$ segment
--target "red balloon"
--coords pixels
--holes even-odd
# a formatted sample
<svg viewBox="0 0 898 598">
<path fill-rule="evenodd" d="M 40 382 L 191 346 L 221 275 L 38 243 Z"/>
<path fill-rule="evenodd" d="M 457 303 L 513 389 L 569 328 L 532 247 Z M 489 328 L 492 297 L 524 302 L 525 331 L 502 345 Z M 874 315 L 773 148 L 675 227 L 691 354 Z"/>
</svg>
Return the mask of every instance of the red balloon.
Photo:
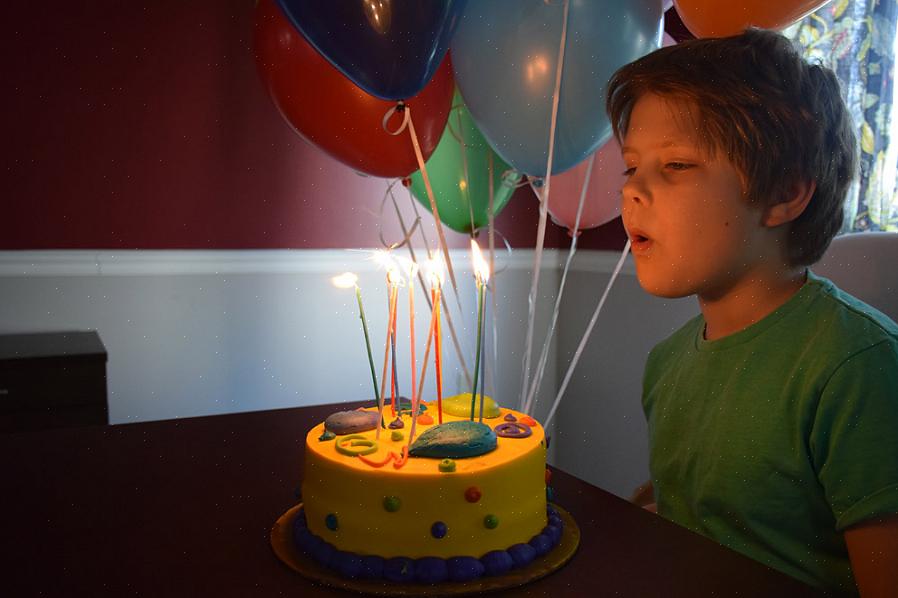
<svg viewBox="0 0 898 598">
<path fill-rule="evenodd" d="M 270 94 L 282 116 L 303 138 L 357 171 L 380 177 L 404 177 L 419 169 L 409 131 L 394 136 L 383 130 L 383 117 L 397 102 L 378 99 L 359 88 L 321 56 L 291 24 L 272 0 L 261 0 L 255 7 L 254 44 L 256 63 Z M 418 95 L 406 100 L 425 162 L 435 149 L 444 130 L 451 106 L 454 84 L 448 54 L 431 80 Z M 394 131 L 401 123 L 402 114 L 394 114 L 387 127 Z"/>
</svg>

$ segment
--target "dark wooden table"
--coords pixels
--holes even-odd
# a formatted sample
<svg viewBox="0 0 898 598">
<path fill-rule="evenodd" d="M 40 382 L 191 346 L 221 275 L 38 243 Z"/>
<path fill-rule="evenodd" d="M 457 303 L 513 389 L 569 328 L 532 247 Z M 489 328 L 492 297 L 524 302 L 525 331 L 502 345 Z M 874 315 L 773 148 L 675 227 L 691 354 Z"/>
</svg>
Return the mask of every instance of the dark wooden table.
<svg viewBox="0 0 898 598">
<path fill-rule="evenodd" d="M 302 477 L 304 436 L 309 428 L 339 408 L 333 405 L 111 426 L 0 434 L 0 594 L 7 596 L 317 596 L 350 595 L 310 583 L 281 563 L 269 547 L 269 531 L 274 521 L 296 502 L 295 493 Z M 564 568 L 537 582 L 502 594 L 512 596 L 803 596 L 816 594 L 802 584 L 556 469 L 553 478 L 557 502 L 574 516 L 583 534 L 579 551 Z"/>
</svg>

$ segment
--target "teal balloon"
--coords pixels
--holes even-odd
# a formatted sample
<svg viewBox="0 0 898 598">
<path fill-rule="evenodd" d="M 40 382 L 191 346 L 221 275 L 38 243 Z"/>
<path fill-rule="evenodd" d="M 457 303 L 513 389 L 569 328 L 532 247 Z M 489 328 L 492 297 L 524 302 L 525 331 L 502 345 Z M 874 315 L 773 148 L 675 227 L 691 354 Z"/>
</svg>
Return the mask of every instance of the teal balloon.
<svg viewBox="0 0 898 598">
<path fill-rule="evenodd" d="M 498 215 L 508 202 L 522 176 L 494 152 L 479 130 L 462 100 L 460 95 L 456 92 L 445 130 L 436 149 L 425 164 L 441 223 L 458 232 L 471 233 L 489 224 L 489 200 L 490 160 L 492 161 L 494 215 Z M 430 211 L 431 207 L 421 170 L 410 176 L 410 188 L 415 198 Z"/>
<path fill-rule="evenodd" d="M 468 2 L 450 47 L 456 82 L 467 106 L 480 130 L 500 156 L 520 172 L 534 176 L 546 176 L 552 107 L 563 22 L 564 2 L 539 0 L 491 0 Z M 660 47 L 663 21 L 662 0 L 570 0 L 567 31 L 553 155 L 552 174 L 563 172 L 585 159 L 611 136 L 611 126 L 604 109 L 607 82 L 618 68 Z"/>
</svg>

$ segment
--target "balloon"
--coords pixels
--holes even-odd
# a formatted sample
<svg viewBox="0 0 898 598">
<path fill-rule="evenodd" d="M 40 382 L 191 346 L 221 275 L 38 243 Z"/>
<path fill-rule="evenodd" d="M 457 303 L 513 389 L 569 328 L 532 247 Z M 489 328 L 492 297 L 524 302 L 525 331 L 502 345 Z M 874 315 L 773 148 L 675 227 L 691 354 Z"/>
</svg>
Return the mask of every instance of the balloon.
<svg viewBox="0 0 898 598">
<path fill-rule="evenodd" d="M 467 0 L 372 0 L 278 0 L 278 4 L 291 22 L 320 53 L 347 77 L 368 93 L 382 99 L 391 100 L 407 99 L 417 94 L 430 81 L 445 55 Z"/>
<path fill-rule="evenodd" d="M 583 186 L 590 163 L 590 157 L 563 173 L 552 175 L 549 200 L 547 208 L 553 223 L 568 229 L 569 234 L 573 236 L 580 231 L 597 227 L 608 222 L 620 214 L 620 191 L 626 180 L 624 173 L 626 166 L 621 155 L 620 145 L 613 137 L 594 153 L 595 159 L 588 183 L 578 229 L 575 230 L 578 209 Z M 544 178 L 531 178 L 530 184 L 538 200 L 540 198 Z M 663 47 L 677 44 L 672 37 L 665 33 L 662 38 Z"/>
<path fill-rule="evenodd" d="M 441 222 L 458 232 L 472 233 L 472 211 L 475 230 L 488 225 L 490 160 L 492 154 L 494 216 L 505 207 L 521 177 L 491 149 L 479 131 L 464 104 L 460 95 L 456 93 L 446 129 L 438 146 L 426 166 Z M 410 189 L 414 195 L 429 211 L 431 207 L 421 172 L 417 171 L 411 177 Z M 465 176 L 465 161 L 467 165 L 467 180 Z"/>
<path fill-rule="evenodd" d="M 396 103 L 375 98 L 359 88 L 326 61 L 285 18 L 273 0 L 262 0 L 256 5 L 254 39 L 256 63 L 271 96 L 284 119 L 304 138 L 338 160 L 358 171 L 378 177 L 405 177 L 419 168 L 408 131 L 394 136 L 384 130 L 383 117 Z M 421 148 L 424 161 L 433 153 L 444 129 L 451 104 L 454 84 L 448 56 L 443 61 L 430 83 L 417 95 L 407 100 Z M 393 129 L 398 128 L 401 117 L 395 114 L 387 125 Z"/>
<path fill-rule="evenodd" d="M 595 159 L 587 188 L 579 225 L 579 231 L 597 227 L 610 221 L 620 214 L 620 191 L 626 179 L 624 172 L 626 167 L 622 158 L 619 144 L 613 137 L 594 153 Z M 563 173 L 552 175 L 551 181 L 548 210 L 553 222 L 568 229 L 571 235 L 575 234 L 575 224 L 582 190 L 591 158 L 587 159 Z M 542 191 L 543 179 L 531 179 L 531 185 L 538 199 Z"/>
<path fill-rule="evenodd" d="M 685 25 L 696 37 L 720 37 L 738 34 L 750 25 L 768 29 L 782 29 L 810 14 L 830 0 L 728 0 L 724 3 L 717 0 L 674 0 L 674 5 L 678 14 Z"/>
<path fill-rule="evenodd" d="M 488 2 L 469 2 L 450 48 L 456 80 L 465 102 L 480 130 L 499 155 L 520 172 L 536 176 L 546 175 L 550 126 L 564 3 L 541 0 L 492 0 Z M 662 30 L 662 6 L 660 0 L 606 0 L 570 2 L 553 160 L 552 173 L 560 173 L 582 161 L 610 137 L 611 127 L 604 110 L 604 98 L 608 79 L 618 68 L 660 46 Z"/>
</svg>

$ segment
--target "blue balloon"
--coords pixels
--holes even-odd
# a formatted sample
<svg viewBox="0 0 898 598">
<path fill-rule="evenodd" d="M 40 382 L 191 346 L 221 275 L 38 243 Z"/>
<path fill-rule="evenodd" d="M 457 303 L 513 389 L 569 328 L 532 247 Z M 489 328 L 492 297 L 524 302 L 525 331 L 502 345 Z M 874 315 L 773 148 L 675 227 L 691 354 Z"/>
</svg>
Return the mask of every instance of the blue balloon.
<svg viewBox="0 0 898 598">
<path fill-rule="evenodd" d="M 551 115 L 563 21 L 564 2 L 539 0 L 492 0 L 488 2 L 469 2 L 451 44 L 451 55 L 457 84 L 465 103 L 478 127 L 496 152 L 516 170 L 534 176 L 546 176 Z M 618 68 L 660 47 L 663 21 L 662 0 L 570 0 L 566 41 L 553 158 L 552 173 L 557 174 L 572 167 L 590 155 L 611 136 L 611 129 L 604 107 L 607 82 Z"/>
<path fill-rule="evenodd" d="M 431 79 L 446 53 L 467 0 L 355 0 L 276 0 L 286 17 L 329 62 L 363 90 L 381 99 L 390 100 L 408 99 L 422 90 Z"/>
</svg>

